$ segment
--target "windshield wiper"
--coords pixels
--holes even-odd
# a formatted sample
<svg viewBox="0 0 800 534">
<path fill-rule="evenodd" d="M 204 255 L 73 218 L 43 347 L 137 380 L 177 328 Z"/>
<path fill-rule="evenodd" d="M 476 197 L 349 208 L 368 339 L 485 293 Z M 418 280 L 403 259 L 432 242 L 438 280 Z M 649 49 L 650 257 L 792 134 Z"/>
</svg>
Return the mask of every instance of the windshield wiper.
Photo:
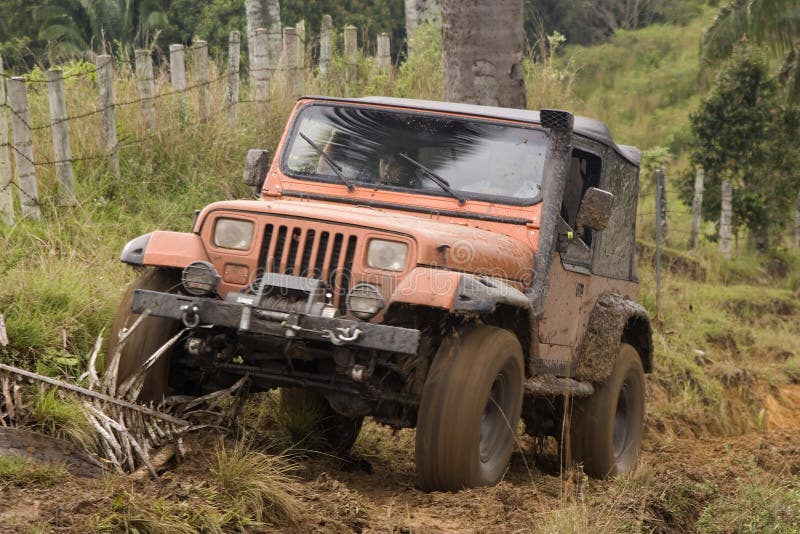
<svg viewBox="0 0 800 534">
<path fill-rule="evenodd" d="M 352 192 L 355 188 L 353 184 L 347 180 L 342 171 L 342 167 L 335 162 L 315 143 L 311 139 L 301 132 L 299 132 L 299 136 L 307 142 L 325 161 L 334 172 L 339 179 L 348 187 L 348 191 Z"/>
<path fill-rule="evenodd" d="M 453 190 L 450 185 L 449 182 L 428 168 L 426 166 L 403 153 L 399 153 L 400 158 L 401 157 L 416 167 L 424 173 L 435 183 L 454 198 L 457 199 L 460 205 L 465 204 L 466 199 Z"/>
</svg>

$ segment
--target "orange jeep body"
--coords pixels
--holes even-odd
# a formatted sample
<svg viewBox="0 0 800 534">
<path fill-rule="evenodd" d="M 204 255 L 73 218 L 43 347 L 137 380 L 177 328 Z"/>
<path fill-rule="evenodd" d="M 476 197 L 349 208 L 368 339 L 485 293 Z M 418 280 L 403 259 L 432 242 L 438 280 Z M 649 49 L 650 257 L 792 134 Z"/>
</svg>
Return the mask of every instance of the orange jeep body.
<svg viewBox="0 0 800 534">
<path fill-rule="evenodd" d="M 634 302 L 638 284 L 634 251 L 640 151 L 616 145 L 603 123 L 559 112 L 541 112 L 390 98 L 345 99 L 306 96 L 297 103 L 268 169 L 263 168 L 250 179 L 258 185 L 258 199 L 214 202 L 200 212 L 190 233 L 155 232 L 130 241 L 121 259 L 133 265 L 183 270 L 184 289 L 168 293 L 137 291 L 133 312 L 149 309 L 153 315 L 184 322 L 200 339 L 172 363 L 172 368 L 204 368 L 203 379 L 220 386 L 247 372 L 260 387 L 303 387 L 323 393 L 337 412 L 354 416 L 370 415 L 394 426 L 414 426 L 428 367 L 447 333 L 466 323 L 493 325 L 513 332 L 523 350 L 527 383 L 524 415 L 536 416 L 535 399 L 598 386 L 609 376 L 621 342 L 635 347 L 646 373 L 652 369 L 652 341 L 647 313 Z M 360 182 L 349 169 L 352 188 L 334 176 L 324 155 L 316 154 L 297 137 L 303 127 L 328 157 L 337 155 L 336 139 L 301 123 L 307 109 L 340 110 L 347 117 L 385 112 L 445 121 L 472 121 L 488 130 L 519 126 L 543 141 L 541 192 L 532 202 L 491 197 L 492 172 L 469 183 L 478 193 L 459 200 L 435 184 L 415 189 Z M 605 222 L 594 229 L 576 227 L 583 198 L 594 188 L 614 195 Z M 403 261 L 389 269 L 370 266 L 370 248 L 377 240 L 382 262 L 394 254 Z M 217 243 L 216 231 L 229 224 L 244 236 L 232 246 Z M 297 144 L 306 174 L 292 170 L 292 143 Z M 211 274 L 217 277 L 205 295 L 195 292 Z M 193 290 L 185 284 L 196 275 L 200 281 Z M 559 149 L 554 139 L 561 131 L 565 140 Z M 258 294 L 265 276 L 270 289 Z M 351 304 L 367 307 L 354 314 Z M 561 165 L 552 162 L 561 150 Z M 345 170 L 347 161 L 333 162 Z"/>
</svg>

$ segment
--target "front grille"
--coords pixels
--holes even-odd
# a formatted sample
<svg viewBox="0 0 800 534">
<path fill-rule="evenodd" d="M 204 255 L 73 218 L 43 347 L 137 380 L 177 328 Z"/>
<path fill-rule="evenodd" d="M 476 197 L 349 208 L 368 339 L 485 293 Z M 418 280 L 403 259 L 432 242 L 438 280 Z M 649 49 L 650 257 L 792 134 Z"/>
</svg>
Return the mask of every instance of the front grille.
<svg viewBox="0 0 800 534">
<path fill-rule="evenodd" d="M 295 225 L 266 224 L 260 252 L 259 266 L 266 272 L 300 276 L 325 280 L 333 291 L 333 304 L 345 313 L 345 298 L 351 281 L 353 264 L 356 252 L 357 237 L 341 231 L 341 228 L 314 224 L 314 228 Z"/>
</svg>

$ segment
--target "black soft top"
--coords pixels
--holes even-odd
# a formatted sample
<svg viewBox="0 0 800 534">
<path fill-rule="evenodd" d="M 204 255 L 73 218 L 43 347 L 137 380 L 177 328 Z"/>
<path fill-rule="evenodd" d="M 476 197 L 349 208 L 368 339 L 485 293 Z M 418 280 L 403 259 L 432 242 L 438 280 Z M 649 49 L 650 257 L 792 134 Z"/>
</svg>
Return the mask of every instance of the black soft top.
<svg viewBox="0 0 800 534">
<path fill-rule="evenodd" d="M 533 110 L 487 106 L 437 101 L 373 96 L 358 98 L 343 98 L 324 96 L 308 96 L 307 98 L 334 102 L 382 105 L 402 108 L 446 112 L 490 118 L 504 119 L 537 124 L 541 123 L 539 111 Z M 576 134 L 601 143 L 613 148 L 623 157 L 632 164 L 638 167 L 641 161 L 642 154 L 638 148 L 624 145 L 617 145 L 614 141 L 610 131 L 606 124 L 599 120 L 581 116 L 575 116 L 573 130 Z"/>
</svg>

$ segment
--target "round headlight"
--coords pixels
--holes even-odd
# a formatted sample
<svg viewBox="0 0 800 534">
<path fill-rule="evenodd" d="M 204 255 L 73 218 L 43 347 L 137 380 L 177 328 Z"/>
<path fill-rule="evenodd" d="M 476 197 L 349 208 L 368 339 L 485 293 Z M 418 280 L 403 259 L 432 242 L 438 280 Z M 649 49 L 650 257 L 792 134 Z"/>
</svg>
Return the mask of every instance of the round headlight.
<svg viewBox="0 0 800 534">
<path fill-rule="evenodd" d="M 250 221 L 236 219 L 220 218 L 216 221 L 214 233 L 214 244 L 219 247 L 237 250 L 248 250 L 252 242 L 254 230 L 254 223 Z"/>
<path fill-rule="evenodd" d="M 378 288 L 370 284 L 360 283 L 353 287 L 349 292 L 347 296 L 347 308 L 353 315 L 361 319 L 366 320 L 371 318 L 377 314 L 384 306 L 384 300 Z"/>
<path fill-rule="evenodd" d="M 186 292 L 195 296 L 202 296 L 214 293 L 219 283 L 220 278 L 212 264 L 204 261 L 197 261 L 188 265 L 182 272 L 182 284 Z"/>
</svg>

